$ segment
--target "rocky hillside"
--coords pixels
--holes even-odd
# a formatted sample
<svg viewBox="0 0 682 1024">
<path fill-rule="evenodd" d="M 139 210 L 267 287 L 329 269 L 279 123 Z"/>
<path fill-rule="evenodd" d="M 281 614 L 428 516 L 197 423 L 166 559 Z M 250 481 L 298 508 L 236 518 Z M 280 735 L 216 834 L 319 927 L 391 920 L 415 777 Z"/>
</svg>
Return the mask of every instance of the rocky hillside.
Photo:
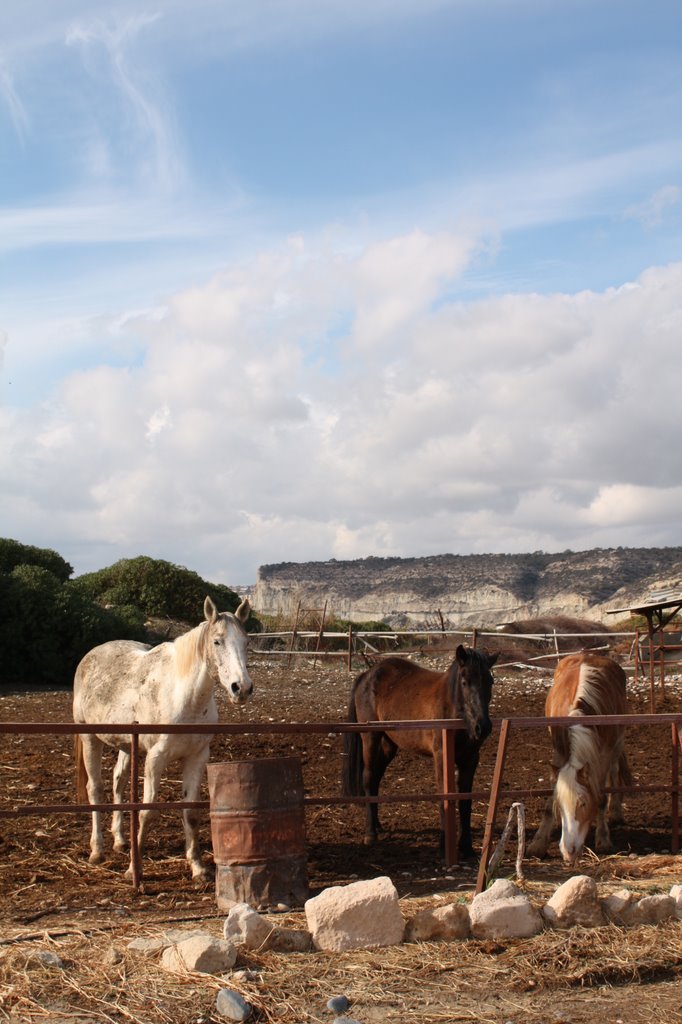
<svg viewBox="0 0 682 1024">
<path fill-rule="evenodd" d="M 614 625 L 620 616 L 606 614 L 611 610 L 646 602 L 653 591 L 671 588 L 682 594 L 682 547 L 596 549 L 580 552 L 516 554 L 444 555 L 413 558 L 369 558 L 356 560 L 297 563 L 286 562 L 261 566 L 251 597 L 256 611 L 264 614 L 293 616 L 300 601 L 302 608 L 322 608 L 327 602 L 327 614 L 354 621 L 383 620 L 395 627 L 438 622 L 441 615 L 447 625 L 458 626 L 494 626 L 508 621 L 554 615 L 584 617 Z"/>
</svg>

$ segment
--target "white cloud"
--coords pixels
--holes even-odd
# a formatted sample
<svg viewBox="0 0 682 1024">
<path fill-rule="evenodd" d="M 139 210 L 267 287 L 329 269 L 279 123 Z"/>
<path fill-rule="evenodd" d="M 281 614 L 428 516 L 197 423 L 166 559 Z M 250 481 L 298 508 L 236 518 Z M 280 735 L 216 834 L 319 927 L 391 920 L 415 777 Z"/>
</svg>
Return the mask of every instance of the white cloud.
<svg viewBox="0 0 682 1024">
<path fill-rule="evenodd" d="M 571 295 L 510 295 L 465 303 L 447 297 L 472 245 L 470 239 L 422 232 L 388 240 L 350 256 L 286 245 L 170 298 L 165 308 L 117 318 L 117 332 L 143 338 L 144 358 L 131 367 L 102 366 L 67 376 L 50 403 L 28 408 L 8 422 L 0 457 L 3 492 L 8 496 L 4 530 L 33 542 L 40 523 L 41 540 L 61 551 L 81 571 L 141 552 L 175 560 L 211 577 L 244 583 L 254 579 L 257 564 L 278 560 L 452 551 L 561 549 L 624 543 L 678 543 L 682 487 L 676 366 L 682 311 L 682 264 L 652 269 L 626 287 Z M 403 293 L 398 316 L 380 315 L 393 290 Z M 335 333 L 341 309 L 347 317 L 347 331 Z M 377 310 L 375 345 L 368 313 Z"/>
<path fill-rule="evenodd" d="M 625 212 L 625 218 L 640 220 L 645 227 L 656 227 L 664 221 L 664 214 L 667 209 L 678 204 L 682 195 L 682 190 L 677 185 L 667 185 L 660 188 L 655 192 L 643 203 L 629 206 Z"/>
<path fill-rule="evenodd" d="M 4 61 L 0 60 L 0 96 L 4 101 L 8 110 L 18 137 L 23 141 L 29 126 L 29 119 L 24 105 L 15 88 L 14 79 Z"/>
<path fill-rule="evenodd" d="M 138 35 L 158 21 L 160 14 L 142 15 L 137 14 L 111 23 L 99 19 L 73 24 L 66 33 L 66 44 L 82 46 L 87 59 L 91 49 L 103 50 L 108 60 L 112 84 L 124 102 L 135 126 L 132 137 L 125 140 L 125 147 L 117 155 L 119 173 L 131 166 L 137 166 L 137 172 L 150 187 L 173 193 L 184 180 L 185 175 L 169 103 L 164 103 L 157 76 L 151 76 L 149 54 L 137 64 L 131 54 L 131 47 Z M 90 155 L 88 162 L 91 169 L 110 169 L 112 161 L 112 141 L 107 146 L 104 158 L 102 137 L 100 133 L 89 145 Z M 104 121 L 97 116 L 102 102 L 97 89 L 93 91 L 93 115 L 99 126 L 99 133 L 104 132 Z M 101 60 L 96 57 L 93 66 L 99 79 L 101 71 Z M 124 118 L 119 120 L 119 125 L 126 123 Z M 91 67 L 86 59 L 86 71 Z"/>
</svg>

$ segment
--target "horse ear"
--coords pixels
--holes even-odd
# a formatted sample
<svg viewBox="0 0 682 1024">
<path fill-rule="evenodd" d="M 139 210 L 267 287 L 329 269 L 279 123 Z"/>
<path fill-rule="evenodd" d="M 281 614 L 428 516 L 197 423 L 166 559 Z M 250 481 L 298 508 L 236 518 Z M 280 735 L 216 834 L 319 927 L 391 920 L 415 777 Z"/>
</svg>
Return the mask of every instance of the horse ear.
<svg viewBox="0 0 682 1024">
<path fill-rule="evenodd" d="M 496 652 L 492 655 L 487 655 L 488 664 L 488 668 L 492 668 L 498 660 L 500 652 Z"/>
<path fill-rule="evenodd" d="M 204 615 L 206 620 L 212 623 L 218 618 L 218 612 L 216 607 L 210 596 L 207 596 L 204 603 Z"/>
<path fill-rule="evenodd" d="M 240 623 L 245 624 L 250 614 L 251 610 L 249 600 L 245 597 L 241 602 L 235 612 L 235 616 Z"/>
<path fill-rule="evenodd" d="M 465 647 L 461 644 L 459 644 L 456 649 L 455 653 L 456 661 L 461 665 L 465 665 L 467 658 L 467 652 Z"/>
</svg>

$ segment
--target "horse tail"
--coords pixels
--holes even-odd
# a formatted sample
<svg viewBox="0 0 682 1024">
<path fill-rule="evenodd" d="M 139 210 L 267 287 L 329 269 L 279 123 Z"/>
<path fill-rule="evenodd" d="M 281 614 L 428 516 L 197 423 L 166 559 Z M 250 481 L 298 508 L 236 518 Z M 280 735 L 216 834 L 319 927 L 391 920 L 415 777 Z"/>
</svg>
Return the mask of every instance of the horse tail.
<svg viewBox="0 0 682 1024">
<path fill-rule="evenodd" d="M 76 779 L 75 778 L 76 786 L 77 801 L 80 803 L 88 803 L 87 787 L 88 777 L 84 759 L 82 737 L 80 733 L 74 734 L 74 748 Z"/>
<path fill-rule="evenodd" d="M 364 766 L 362 740 L 359 732 L 355 731 L 344 732 L 343 750 L 342 793 L 346 796 L 359 796 L 364 794 L 362 783 Z M 365 676 L 364 671 L 354 682 L 351 693 L 347 717 L 348 723 L 357 723 L 356 692 L 358 686 Z"/>
</svg>

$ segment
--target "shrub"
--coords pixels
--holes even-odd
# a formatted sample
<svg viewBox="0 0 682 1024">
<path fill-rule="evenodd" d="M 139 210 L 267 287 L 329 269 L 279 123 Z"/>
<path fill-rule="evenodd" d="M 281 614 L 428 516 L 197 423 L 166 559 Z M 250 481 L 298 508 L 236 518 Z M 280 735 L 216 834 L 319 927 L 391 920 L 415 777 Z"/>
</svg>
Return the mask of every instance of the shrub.
<svg viewBox="0 0 682 1024">
<path fill-rule="evenodd" d="M 28 565 L 37 566 L 50 571 L 60 582 L 65 582 L 73 573 L 73 567 L 57 553 L 50 549 L 45 549 L 23 544 L 13 539 L 0 538 L 0 573 L 10 573 L 17 567 L 21 565 Z"/>
<path fill-rule="evenodd" d="M 195 572 L 169 562 L 145 556 L 140 556 L 130 559 L 123 559 L 104 569 L 77 577 L 72 584 L 91 599 L 103 605 L 115 607 L 130 606 L 138 608 L 145 617 L 168 618 L 194 625 L 203 619 L 203 607 L 206 596 L 210 596 L 220 611 L 234 612 L 240 603 L 240 596 L 224 585 L 207 582 Z M 252 616 L 246 626 L 251 632 L 259 627 L 258 620 Z"/>
</svg>

